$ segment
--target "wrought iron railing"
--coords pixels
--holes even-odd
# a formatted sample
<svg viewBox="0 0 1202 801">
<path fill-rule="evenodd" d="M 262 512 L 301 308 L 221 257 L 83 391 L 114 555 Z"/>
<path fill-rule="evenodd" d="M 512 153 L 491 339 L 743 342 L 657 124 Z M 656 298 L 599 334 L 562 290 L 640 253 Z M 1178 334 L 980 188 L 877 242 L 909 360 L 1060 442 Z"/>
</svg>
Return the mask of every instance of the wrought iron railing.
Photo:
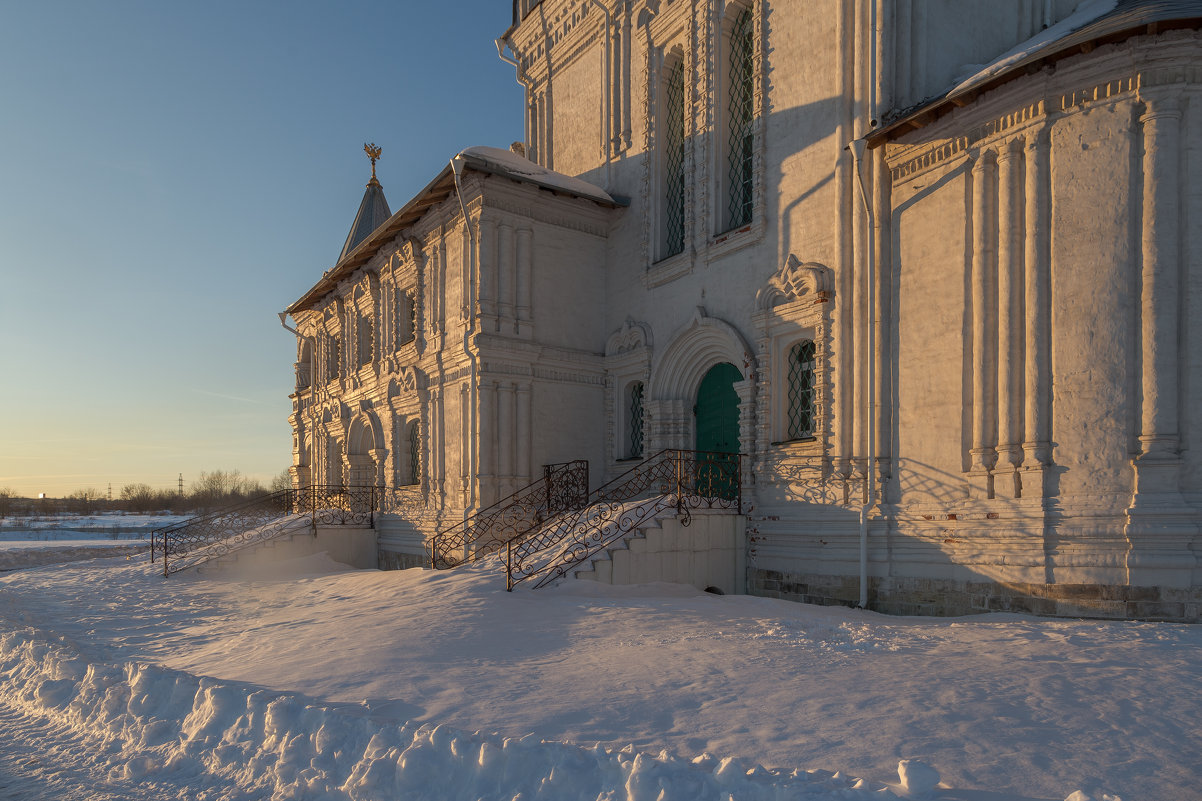
<svg viewBox="0 0 1202 801">
<path fill-rule="evenodd" d="M 541 587 L 565 575 L 571 569 L 662 512 L 673 509 L 687 527 L 693 508 L 728 509 L 742 513 L 740 454 L 676 450 L 668 449 L 660 452 L 589 494 L 586 504 L 565 513 L 518 538 L 511 538 L 506 544 L 507 590 L 526 580 L 535 579 L 534 587 Z"/>
<path fill-rule="evenodd" d="M 153 531 L 151 537 L 151 561 L 161 556 L 165 576 L 288 533 L 308 528 L 315 531 L 318 526 L 351 525 L 374 525 L 375 511 L 380 507 L 383 491 L 375 486 L 314 485 L 295 490 L 285 490 L 249 500 L 192 518 L 171 526 Z"/>
<path fill-rule="evenodd" d="M 435 568 L 451 568 L 498 551 L 511 541 L 538 527 L 548 520 L 565 512 L 581 508 L 588 499 L 589 469 L 587 459 L 544 466 L 544 476 L 454 526 L 431 536 L 428 546 L 430 565 Z"/>
</svg>

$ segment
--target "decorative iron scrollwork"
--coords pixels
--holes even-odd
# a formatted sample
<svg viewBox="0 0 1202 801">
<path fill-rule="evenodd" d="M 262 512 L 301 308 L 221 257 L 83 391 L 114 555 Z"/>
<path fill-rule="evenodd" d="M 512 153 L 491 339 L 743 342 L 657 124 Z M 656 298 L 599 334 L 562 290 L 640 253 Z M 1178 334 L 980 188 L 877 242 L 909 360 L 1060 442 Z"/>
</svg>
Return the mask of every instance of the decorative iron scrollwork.
<svg viewBox="0 0 1202 801">
<path fill-rule="evenodd" d="M 436 568 L 450 568 L 499 551 L 507 542 L 520 537 L 566 511 L 578 508 L 588 500 L 589 469 L 586 459 L 545 466 L 543 477 L 468 518 L 458 525 L 435 534 L 429 541 L 430 564 Z"/>
<path fill-rule="evenodd" d="M 165 576 L 297 530 L 306 526 L 373 525 L 375 512 L 382 501 L 382 491 L 375 486 L 311 485 L 298 490 L 284 490 L 195 517 L 169 527 L 151 532 L 151 559 L 156 559 L 156 552 L 162 556 Z"/>
<path fill-rule="evenodd" d="M 541 587 L 566 575 L 568 570 L 635 530 L 648 520 L 672 508 L 686 526 L 694 509 L 730 509 L 741 513 L 740 454 L 670 450 L 662 451 L 591 493 L 579 508 L 564 513 L 506 544 L 507 587 L 511 589 L 517 584 L 537 577 L 534 586 Z"/>
</svg>

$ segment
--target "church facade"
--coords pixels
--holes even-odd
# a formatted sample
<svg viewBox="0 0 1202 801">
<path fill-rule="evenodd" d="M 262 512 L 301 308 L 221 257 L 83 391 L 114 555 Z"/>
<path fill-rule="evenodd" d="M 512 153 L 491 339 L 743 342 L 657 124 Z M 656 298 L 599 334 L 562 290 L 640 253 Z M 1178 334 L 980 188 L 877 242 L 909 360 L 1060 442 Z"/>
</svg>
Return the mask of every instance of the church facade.
<svg viewBox="0 0 1202 801">
<path fill-rule="evenodd" d="M 936 3 L 931 0 L 514 0 L 514 24 L 496 44 L 526 90 L 526 138 L 511 151 L 482 147 L 458 153 L 421 192 L 392 214 L 374 177 L 340 259 L 289 311 L 300 333 L 293 413 L 295 483 L 380 485 L 387 500 L 379 524 L 382 567 L 420 564 L 428 538 L 540 478 L 546 465 L 588 459 L 595 486 L 667 448 L 739 452 L 746 590 L 775 597 L 929 615 L 1008 610 L 1065 615 L 1197 620 L 1202 603 L 1202 402 L 1202 225 L 1202 119 L 1202 3 L 1123 0 Z"/>
</svg>

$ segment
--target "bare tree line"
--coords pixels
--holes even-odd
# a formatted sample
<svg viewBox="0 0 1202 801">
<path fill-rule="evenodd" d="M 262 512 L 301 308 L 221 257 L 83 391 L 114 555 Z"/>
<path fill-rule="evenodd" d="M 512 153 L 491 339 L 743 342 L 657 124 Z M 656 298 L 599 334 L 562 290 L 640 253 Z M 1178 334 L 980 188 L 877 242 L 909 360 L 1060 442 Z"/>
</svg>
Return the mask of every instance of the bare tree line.
<svg viewBox="0 0 1202 801">
<path fill-rule="evenodd" d="M 24 498 L 9 488 L 0 486 L 0 517 L 48 514 L 59 512 L 80 513 L 111 511 L 144 513 L 163 512 L 182 514 L 217 508 L 292 487 L 291 478 L 286 469 L 271 479 L 269 485 L 243 475 L 238 469 L 201 472 L 182 494 L 176 489 L 157 489 L 145 483 L 126 484 L 109 500 L 106 492 L 90 487 L 77 490 L 61 498 Z"/>
</svg>

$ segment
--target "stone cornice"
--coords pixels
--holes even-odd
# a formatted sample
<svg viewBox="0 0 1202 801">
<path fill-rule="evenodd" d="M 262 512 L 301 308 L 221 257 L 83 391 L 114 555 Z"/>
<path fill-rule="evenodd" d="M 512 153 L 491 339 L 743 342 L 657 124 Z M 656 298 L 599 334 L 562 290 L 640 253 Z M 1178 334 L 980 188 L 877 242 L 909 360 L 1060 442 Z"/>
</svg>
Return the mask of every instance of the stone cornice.
<svg viewBox="0 0 1202 801">
<path fill-rule="evenodd" d="M 600 237 L 607 237 L 614 211 L 577 197 L 565 195 L 561 196 L 548 191 L 502 179 L 494 179 L 485 184 L 483 191 L 483 205 L 486 210 L 497 210 L 535 221 Z"/>
<path fill-rule="evenodd" d="M 1156 48 L 1142 42 L 1113 45 L 1068 61 L 1054 73 L 1043 72 L 1029 79 L 1012 82 L 911 136 L 922 139 L 922 143 L 906 144 L 907 135 L 887 145 L 887 160 L 893 182 L 909 180 L 939 166 L 951 163 L 976 149 L 997 145 L 1092 105 L 1139 99 L 1151 89 L 1202 84 L 1202 67 L 1193 62 L 1199 48 L 1199 37 L 1191 32 L 1174 32 L 1154 41 Z M 965 120 L 983 116 L 988 117 L 963 131 Z M 1015 98 L 1027 98 L 1016 106 Z M 1140 67 L 1146 61 L 1158 62 Z"/>
<path fill-rule="evenodd" d="M 510 36 L 510 45 L 516 55 L 522 71 L 536 86 L 547 80 L 551 67 L 548 62 L 553 61 L 556 69 L 569 65 L 598 41 L 605 21 L 602 14 L 589 0 L 565 0 L 561 3 L 543 2 L 520 23 Z"/>
</svg>

